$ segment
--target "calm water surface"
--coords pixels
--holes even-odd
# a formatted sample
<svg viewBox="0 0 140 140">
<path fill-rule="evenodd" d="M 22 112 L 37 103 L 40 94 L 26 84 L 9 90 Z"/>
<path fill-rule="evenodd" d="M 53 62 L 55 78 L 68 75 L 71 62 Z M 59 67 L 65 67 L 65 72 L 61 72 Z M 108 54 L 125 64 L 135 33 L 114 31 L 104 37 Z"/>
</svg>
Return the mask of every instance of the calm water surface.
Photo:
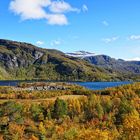
<svg viewBox="0 0 140 140">
<path fill-rule="evenodd" d="M 111 87 L 115 87 L 123 85 L 133 83 L 131 82 L 77 82 L 77 84 L 78 84 L 85 87 L 89 89 L 96 90 L 104 89 L 107 88 Z"/>
<path fill-rule="evenodd" d="M 89 89 L 96 90 L 104 89 L 110 87 L 114 87 L 118 86 L 133 83 L 131 82 L 73 82 L 81 86 L 83 86 Z M 21 81 L 4 81 L 0 81 L 0 86 L 17 86 Z M 22 81 L 23 82 L 35 82 L 33 81 Z"/>
</svg>

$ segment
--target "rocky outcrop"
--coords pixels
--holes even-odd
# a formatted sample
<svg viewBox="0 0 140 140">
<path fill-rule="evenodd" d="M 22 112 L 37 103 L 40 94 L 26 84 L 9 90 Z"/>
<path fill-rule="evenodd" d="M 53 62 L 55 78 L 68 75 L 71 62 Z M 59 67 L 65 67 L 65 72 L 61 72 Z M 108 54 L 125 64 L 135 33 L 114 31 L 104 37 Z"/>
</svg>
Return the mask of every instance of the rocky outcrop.
<svg viewBox="0 0 140 140">
<path fill-rule="evenodd" d="M 94 56 L 88 57 L 83 58 L 92 64 L 99 66 L 106 69 L 110 69 L 112 71 L 116 71 L 122 73 L 127 73 L 140 74 L 140 62 L 136 61 L 138 62 L 134 61 L 127 61 L 120 59 L 115 59 L 105 55 L 98 55 Z"/>
<path fill-rule="evenodd" d="M 13 41 L 5 40 L 0 39 L 0 46 L 2 50 L 0 50 L 0 60 L 2 64 L 6 67 L 11 69 L 21 67 L 26 67 L 30 65 L 34 64 L 34 61 L 35 62 L 44 55 L 45 51 L 42 49 L 40 49 L 30 44 L 18 42 Z"/>
</svg>

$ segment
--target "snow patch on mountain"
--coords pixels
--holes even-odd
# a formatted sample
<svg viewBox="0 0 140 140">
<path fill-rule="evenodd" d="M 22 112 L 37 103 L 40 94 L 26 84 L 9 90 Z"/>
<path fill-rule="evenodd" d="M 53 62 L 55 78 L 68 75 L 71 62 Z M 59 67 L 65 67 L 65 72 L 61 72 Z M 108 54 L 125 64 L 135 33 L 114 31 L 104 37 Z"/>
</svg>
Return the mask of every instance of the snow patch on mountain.
<svg viewBox="0 0 140 140">
<path fill-rule="evenodd" d="M 74 57 L 81 58 L 90 57 L 98 55 L 96 54 L 91 52 L 83 51 L 75 51 L 77 52 L 70 53 L 66 53 L 66 55 Z"/>
</svg>

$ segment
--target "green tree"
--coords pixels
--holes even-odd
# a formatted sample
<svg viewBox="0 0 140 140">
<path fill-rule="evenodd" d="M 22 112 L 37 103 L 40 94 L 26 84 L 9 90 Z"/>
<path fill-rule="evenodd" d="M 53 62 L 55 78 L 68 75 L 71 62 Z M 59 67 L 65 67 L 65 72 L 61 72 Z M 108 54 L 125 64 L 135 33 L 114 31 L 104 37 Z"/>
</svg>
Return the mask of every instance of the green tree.
<svg viewBox="0 0 140 140">
<path fill-rule="evenodd" d="M 102 119 L 104 112 L 102 107 L 100 103 L 97 103 L 95 107 L 97 113 L 97 117 L 100 119 Z"/>
<path fill-rule="evenodd" d="M 32 104 L 31 108 L 31 112 L 33 117 L 35 121 L 39 121 L 37 120 L 41 121 L 39 120 L 40 118 L 39 119 L 41 113 L 43 116 L 42 112 L 43 112 L 42 108 L 38 105 L 36 104 Z"/>
<path fill-rule="evenodd" d="M 61 118 L 65 115 L 67 115 L 67 107 L 68 109 L 67 104 L 65 101 L 58 98 L 57 98 L 54 105 L 53 116 L 53 117 L 57 119 Z"/>
<path fill-rule="evenodd" d="M 131 102 L 126 99 L 127 98 L 122 98 L 120 105 L 118 109 L 118 113 L 116 115 L 116 122 L 117 124 L 121 124 L 125 115 L 129 115 L 133 110 L 134 108 L 131 103 Z"/>
</svg>

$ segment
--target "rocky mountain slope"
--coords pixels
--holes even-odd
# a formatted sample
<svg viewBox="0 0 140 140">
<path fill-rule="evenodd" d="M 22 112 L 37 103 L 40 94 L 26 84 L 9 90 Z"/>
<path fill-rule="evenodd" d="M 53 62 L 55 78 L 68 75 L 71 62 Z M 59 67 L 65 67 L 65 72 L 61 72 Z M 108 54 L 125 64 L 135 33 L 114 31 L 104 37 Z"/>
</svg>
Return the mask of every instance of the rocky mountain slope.
<svg viewBox="0 0 140 140">
<path fill-rule="evenodd" d="M 129 70 L 125 68 L 120 71 L 120 68 L 124 68 L 121 66 L 127 63 L 122 60 L 116 60 L 106 56 L 98 56 L 93 53 L 84 52 L 84 51 L 79 52 L 79 56 L 77 57 L 73 57 L 72 55 L 64 54 L 63 52 L 56 50 L 48 49 L 44 49 L 40 48 L 28 43 L 13 41 L 8 40 L 0 39 L 0 79 L 5 80 L 15 79 L 19 80 L 23 80 L 27 79 L 30 80 L 34 79 L 51 80 L 56 80 L 61 81 L 59 80 L 76 81 L 107 81 L 124 80 L 139 79 L 139 66 L 139 62 L 133 62 L 133 64 L 130 63 L 128 66 Z M 132 72 L 133 67 L 132 69 L 131 65 L 135 66 L 134 68 L 134 72 Z M 83 53 L 84 57 L 79 57 L 80 55 L 82 56 Z"/>
<path fill-rule="evenodd" d="M 107 70 L 92 65 L 86 61 L 80 59 L 65 55 L 64 53 L 57 50 L 44 49 L 40 48 L 39 48 L 31 44 L 26 43 L 0 39 L 0 79 L 24 79 L 22 80 L 29 79 L 35 79 L 56 80 L 68 80 L 73 81 L 77 80 L 92 81 L 106 81 L 114 79 L 119 76 L 115 73 L 111 73 Z"/>
<path fill-rule="evenodd" d="M 73 57 L 77 57 L 87 61 L 90 63 L 102 68 L 110 70 L 112 72 L 118 72 L 124 74 L 128 73 L 131 74 L 136 74 L 136 75 L 140 74 L 140 61 L 127 61 L 120 59 L 116 59 L 109 57 L 111 56 L 103 55 L 97 55 L 93 53 L 86 52 L 86 55 L 85 53 L 81 53 L 81 55 L 79 56 L 76 51 L 75 53 L 67 53 L 67 55 L 69 55 L 73 54 Z M 85 51 L 81 51 L 79 52 L 83 52 Z"/>
<path fill-rule="evenodd" d="M 120 59 L 115 59 L 105 55 L 98 55 L 93 57 L 89 57 L 83 58 L 92 64 L 99 66 L 106 69 L 106 68 L 111 70 L 114 71 L 124 73 L 140 74 L 140 62 L 136 61 L 127 61 Z"/>
</svg>

